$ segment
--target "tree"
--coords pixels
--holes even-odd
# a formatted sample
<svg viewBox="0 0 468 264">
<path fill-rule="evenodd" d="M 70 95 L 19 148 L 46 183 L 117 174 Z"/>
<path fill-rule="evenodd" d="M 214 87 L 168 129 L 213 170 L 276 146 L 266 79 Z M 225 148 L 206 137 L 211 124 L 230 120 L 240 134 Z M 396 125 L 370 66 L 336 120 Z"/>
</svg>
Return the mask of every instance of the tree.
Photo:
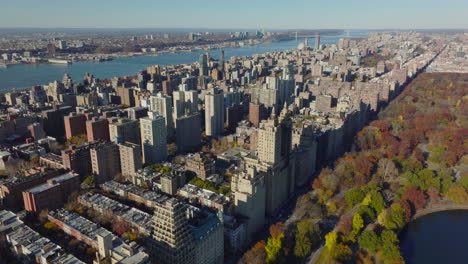
<svg viewBox="0 0 468 264">
<path fill-rule="evenodd" d="M 400 200 L 396 202 L 404 209 L 405 213 L 405 218 L 406 222 L 409 222 L 411 220 L 412 212 L 411 206 L 407 200 Z"/>
<path fill-rule="evenodd" d="M 39 221 L 42 223 L 47 221 L 48 219 L 48 213 L 49 213 L 48 209 L 43 209 L 45 210 L 41 210 L 41 212 L 39 214 Z"/>
<path fill-rule="evenodd" d="M 341 216 L 337 227 L 339 231 L 346 235 L 350 234 L 352 230 L 352 227 L 353 215 L 347 214 L 345 214 Z"/>
<path fill-rule="evenodd" d="M 433 171 L 429 169 L 424 169 L 420 171 L 417 174 L 419 178 L 419 183 L 418 187 L 422 190 L 426 191 L 431 187 L 440 188 L 440 183 L 439 178 L 435 175 Z"/>
<path fill-rule="evenodd" d="M 296 257 L 303 258 L 307 257 L 309 255 L 312 248 L 312 242 L 311 242 L 309 237 L 303 234 L 297 234 L 296 237 L 295 241 L 294 254 Z"/>
<path fill-rule="evenodd" d="M 67 138 L 66 145 L 74 145 L 78 146 L 82 145 L 87 142 L 87 135 L 85 134 L 81 134 L 79 135 L 73 136 L 68 139 Z"/>
<path fill-rule="evenodd" d="M 401 255 L 400 250 L 398 246 L 393 245 L 393 246 L 383 248 L 383 255 L 382 253 L 384 264 L 400 264 L 406 263 Z"/>
<path fill-rule="evenodd" d="M 353 217 L 353 232 L 354 234 L 358 234 L 364 226 L 364 221 L 360 214 L 358 213 L 356 213 Z"/>
<path fill-rule="evenodd" d="M 83 182 L 84 185 L 90 186 L 94 186 L 94 176 L 92 175 L 88 175 L 90 176 L 87 176 Z"/>
<path fill-rule="evenodd" d="M 332 172 L 330 173 L 326 173 L 326 172 L 322 174 L 323 173 L 319 174 L 322 176 L 321 178 L 321 183 L 324 188 L 329 190 L 335 193 L 337 189 L 340 184 L 340 180 L 339 177 Z"/>
<path fill-rule="evenodd" d="M 371 122 L 371 124 L 370 125 L 377 128 L 382 132 L 385 132 L 390 130 L 391 128 L 391 123 L 389 121 L 385 120 L 378 120 Z"/>
<path fill-rule="evenodd" d="M 459 183 L 461 186 L 465 188 L 465 190 L 468 190 L 468 176 L 464 176 L 460 178 Z"/>
<path fill-rule="evenodd" d="M 403 172 L 411 172 L 415 173 L 422 169 L 423 167 L 422 163 L 419 161 L 412 158 L 407 158 L 409 159 L 403 159 L 405 160 L 401 161 L 401 168 Z"/>
<path fill-rule="evenodd" d="M 365 223 L 365 224 L 369 224 L 375 221 L 376 217 L 376 214 L 374 210 L 370 207 L 365 205 L 361 205 L 358 210 L 358 212 L 362 217 Z"/>
<path fill-rule="evenodd" d="M 370 200 L 368 204 L 370 207 L 374 209 L 377 214 L 381 212 L 385 207 L 385 202 L 381 193 L 375 190 L 373 191 L 371 191 L 368 195 L 370 198 Z"/>
<path fill-rule="evenodd" d="M 433 202 L 438 202 L 441 198 L 441 197 L 440 193 L 438 189 L 434 187 L 432 187 L 428 189 L 426 193 L 428 196 L 430 201 Z"/>
<path fill-rule="evenodd" d="M 240 262 L 242 263 L 249 264 L 251 263 L 256 264 L 261 264 L 265 263 L 266 253 L 265 249 L 266 245 L 265 240 L 260 240 L 262 241 L 257 242 L 250 250 L 245 253 Z"/>
<path fill-rule="evenodd" d="M 382 243 L 380 239 L 375 233 L 374 231 L 370 230 L 364 230 L 358 240 L 358 241 L 360 248 L 366 249 L 366 250 L 372 254 L 373 254 L 382 247 Z"/>
<path fill-rule="evenodd" d="M 269 230 L 271 237 L 276 238 L 283 234 L 286 229 L 286 226 L 281 222 L 279 222 L 275 224 L 270 226 Z"/>
<path fill-rule="evenodd" d="M 461 186 L 453 185 L 455 186 L 450 187 L 447 192 L 445 196 L 449 199 L 461 204 L 468 202 L 468 194 L 466 190 Z"/>
<path fill-rule="evenodd" d="M 312 248 L 319 242 L 320 238 L 320 231 L 318 227 L 309 220 L 304 220 L 297 223 L 297 230 L 295 240 L 294 255 L 300 258 L 304 258 L 304 257 L 308 256 Z"/>
<path fill-rule="evenodd" d="M 415 212 L 422 209 L 426 206 L 427 202 L 427 198 L 424 192 L 423 191 L 418 189 L 417 187 L 413 186 L 414 187 L 409 187 L 404 191 L 402 199 L 407 201 L 411 204 L 413 208 L 413 212 Z"/>
<path fill-rule="evenodd" d="M 406 217 L 405 211 L 401 206 L 401 205 L 397 203 L 393 203 L 390 207 L 391 208 L 386 209 L 378 216 L 378 220 L 380 224 L 389 229 L 398 229 L 402 228 L 405 224 L 405 215 Z"/>
<path fill-rule="evenodd" d="M 331 253 L 332 257 L 337 260 L 341 262 L 346 262 L 350 260 L 352 256 L 352 251 L 349 246 L 346 245 L 341 243 L 337 243 L 339 244 L 336 244 Z"/>
<path fill-rule="evenodd" d="M 49 230 L 54 229 L 56 228 L 56 224 L 53 222 L 50 221 L 44 224 L 44 228 L 49 229 Z"/>
<path fill-rule="evenodd" d="M 333 232 L 329 232 L 325 237 L 325 246 L 330 250 L 332 250 L 336 244 L 337 243 L 338 235 L 335 231 L 331 231 Z"/>
<path fill-rule="evenodd" d="M 381 159 L 380 159 L 378 163 L 377 173 L 376 173 L 381 179 L 386 180 L 394 178 L 398 175 L 398 170 L 393 161 L 389 159 L 385 158 Z"/>
<path fill-rule="evenodd" d="M 398 238 L 395 232 L 391 230 L 384 230 L 383 232 L 382 230 L 381 236 L 382 246 L 385 247 L 389 247 L 389 246 L 398 244 L 399 242 Z"/>
<path fill-rule="evenodd" d="M 282 233 L 276 237 L 270 237 L 267 242 L 267 245 L 265 246 L 266 256 L 266 263 L 271 263 L 276 261 L 280 254 L 281 248 L 282 250 L 282 245 L 284 237 L 284 233 Z"/>
<path fill-rule="evenodd" d="M 399 246 L 398 247 L 399 242 L 398 238 L 396 234 L 396 233 L 391 230 L 384 230 L 381 235 L 381 240 L 382 244 L 383 254 L 384 263 L 390 263 L 388 264 L 399 263 L 404 263 L 404 261 L 400 253 Z"/>
<path fill-rule="evenodd" d="M 117 221 L 112 224 L 112 228 L 113 232 L 119 235 L 121 235 L 128 231 L 128 227 L 127 223 L 126 223 L 122 221 Z"/>
<path fill-rule="evenodd" d="M 345 193 L 345 200 L 348 206 L 353 206 L 359 203 L 364 199 L 365 195 L 365 193 L 359 188 L 354 188 Z"/>
</svg>

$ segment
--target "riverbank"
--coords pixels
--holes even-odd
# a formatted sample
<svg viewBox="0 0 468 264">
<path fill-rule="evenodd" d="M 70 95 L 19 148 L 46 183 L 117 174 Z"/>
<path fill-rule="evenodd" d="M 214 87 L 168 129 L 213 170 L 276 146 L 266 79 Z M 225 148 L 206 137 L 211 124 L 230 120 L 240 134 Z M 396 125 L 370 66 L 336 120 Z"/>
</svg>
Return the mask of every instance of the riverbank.
<svg viewBox="0 0 468 264">
<path fill-rule="evenodd" d="M 412 218 L 412 220 L 415 220 L 419 218 L 433 213 L 446 211 L 461 210 L 468 210 L 468 204 L 454 204 L 453 202 L 449 201 L 444 201 L 449 203 L 451 204 L 445 204 L 435 205 L 428 208 L 423 209 L 416 212 Z"/>
<path fill-rule="evenodd" d="M 193 63 L 198 60 L 200 55 L 207 51 L 202 50 L 189 52 L 179 53 L 163 53 L 156 56 L 149 54 L 142 54 L 138 56 L 124 57 L 115 58 L 111 61 L 100 62 L 100 63 L 85 61 L 74 62 L 73 64 L 69 65 L 45 64 L 41 65 L 14 65 L 4 68 L 0 68 L 0 92 L 6 92 L 10 91 L 14 88 L 19 89 L 27 89 L 34 85 L 41 85 L 49 83 L 55 80 L 61 80 L 65 73 L 69 74 L 73 80 L 81 80 L 86 73 L 92 74 L 99 79 L 108 79 L 117 76 L 128 76 L 137 74 L 139 71 L 153 65 L 157 65 L 164 66 L 169 65 Z M 249 56 L 271 52 L 296 49 L 299 44 L 303 43 L 303 39 L 286 41 L 267 42 L 256 45 L 248 46 L 224 48 L 226 61 L 232 57 Z M 339 38 L 346 36 L 335 36 L 333 37 L 321 37 L 321 43 L 326 44 L 336 44 Z M 217 60 L 221 55 L 221 49 L 212 49 L 209 55 Z M 351 32 L 350 37 L 360 37 L 367 36 L 368 32 Z"/>
</svg>

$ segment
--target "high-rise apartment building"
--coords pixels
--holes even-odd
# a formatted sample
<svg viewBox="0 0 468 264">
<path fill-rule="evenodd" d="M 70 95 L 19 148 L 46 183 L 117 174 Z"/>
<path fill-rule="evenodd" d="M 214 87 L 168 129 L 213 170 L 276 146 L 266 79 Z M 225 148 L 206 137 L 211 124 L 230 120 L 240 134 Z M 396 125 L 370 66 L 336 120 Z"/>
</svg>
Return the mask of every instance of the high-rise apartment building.
<svg viewBox="0 0 468 264">
<path fill-rule="evenodd" d="M 173 198 L 171 198 L 162 203 L 157 205 L 154 215 L 153 221 L 154 225 L 153 240 L 151 252 L 152 259 L 154 263 L 169 264 L 179 264 L 194 263 L 195 258 L 194 249 L 193 238 L 187 216 L 187 208 L 185 204 Z"/>
<path fill-rule="evenodd" d="M 294 156 L 291 151 L 292 141 L 292 124 L 289 112 L 286 103 L 278 118 L 273 108 L 271 117 L 267 120 L 262 121 L 258 132 L 257 159 L 246 160 L 249 165 L 256 166 L 257 170 L 267 173 L 266 174 L 265 180 L 266 184 L 266 214 L 270 216 L 275 214 L 280 207 L 286 202 L 289 197 L 293 194 L 295 185 L 295 176 L 294 172 L 295 168 Z"/>
<path fill-rule="evenodd" d="M 259 161 L 273 164 L 277 163 L 282 159 L 287 158 L 291 149 L 291 140 L 292 136 L 291 131 L 291 122 L 288 118 L 288 111 L 285 103 L 284 109 L 281 111 L 280 118 L 277 117 L 274 109 L 269 119 L 264 121 L 260 125 L 258 140 L 258 149 L 257 147 Z"/>
<path fill-rule="evenodd" d="M 148 109 L 146 107 L 142 107 L 136 106 L 134 107 L 127 108 L 126 107 L 125 112 L 127 112 L 127 117 L 130 119 L 137 120 L 143 117 L 147 116 Z"/>
<path fill-rule="evenodd" d="M 201 113 L 193 113 L 180 117 L 176 119 L 176 140 L 177 150 L 180 152 L 187 152 L 201 146 Z"/>
<path fill-rule="evenodd" d="M 213 88 L 205 97 L 205 128 L 207 136 L 214 136 L 214 137 L 222 135 L 224 130 L 224 100 L 223 91 L 217 88 Z"/>
<path fill-rule="evenodd" d="M 86 134 L 86 116 L 82 114 L 73 112 L 66 116 L 64 117 L 64 121 L 66 138 L 68 139 L 74 136 L 76 136 L 82 134 Z"/>
<path fill-rule="evenodd" d="M 98 140 L 102 140 L 109 141 L 109 127 L 108 120 L 103 118 L 100 118 L 94 117 L 90 120 L 86 121 L 86 131 L 87 137 L 89 142 Z"/>
<path fill-rule="evenodd" d="M 266 114 L 266 110 L 263 104 L 260 104 L 258 101 L 250 103 L 249 108 L 249 120 L 253 125 L 254 126 L 258 128 L 260 124 L 261 120 L 262 120 L 265 118 Z"/>
<path fill-rule="evenodd" d="M 50 110 L 42 111 L 42 118 L 43 122 L 44 130 L 48 136 L 51 136 L 57 138 L 63 137 L 65 135 L 64 122 L 64 116 L 68 115 L 72 110 L 72 106 L 61 106 L 63 107 L 54 106 L 54 108 Z"/>
<path fill-rule="evenodd" d="M 229 107 L 226 110 L 226 116 L 227 130 L 231 133 L 235 132 L 237 126 L 240 121 L 242 121 L 244 114 L 244 107 L 241 105 L 237 104 Z"/>
<path fill-rule="evenodd" d="M 163 161 L 167 158 L 167 131 L 164 117 L 155 112 L 148 112 L 148 116 L 140 119 L 141 139 L 141 143 L 143 151 L 143 157 L 144 163 L 148 164 L 148 165 L 157 163 Z"/>
<path fill-rule="evenodd" d="M 37 122 L 31 124 L 27 127 L 30 132 L 30 133 L 34 140 L 37 140 L 35 141 L 42 139 L 46 137 L 46 135 L 44 131 L 43 126 L 41 123 Z"/>
<path fill-rule="evenodd" d="M 138 169 L 142 168 L 142 154 L 140 145 L 129 142 L 125 142 L 118 144 L 120 157 L 121 171 L 122 175 L 128 179 L 136 173 Z"/>
<path fill-rule="evenodd" d="M 83 177 L 88 176 L 92 171 L 91 158 L 90 153 L 90 149 L 100 143 L 96 141 L 94 142 L 88 142 L 82 145 L 78 146 L 69 146 L 69 148 L 61 151 L 61 154 L 63 167 L 77 173 Z"/>
<path fill-rule="evenodd" d="M 109 128 L 109 135 L 111 141 L 117 143 L 126 142 L 130 142 L 136 144 L 140 144 L 139 121 L 137 120 L 128 119 L 122 118 L 114 118 L 110 119 Z"/>
<path fill-rule="evenodd" d="M 234 202 L 236 214 L 243 216 L 247 218 L 247 236 L 249 240 L 253 239 L 253 235 L 258 231 L 262 229 L 266 223 L 265 221 L 266 203 L 266 192 L 265 173 L 256 171 L 255 166 L 249 166 L 246 170 L 233 175 L 231 183 L 231 189 L 234 195 Z"/>
<path fill-rule="evenodd" d="M 174 120 L 188 113 L 194 113 L 198 112 L 198 95 L 197 91 L 190 90 L 188 91 L 177 91 L 173 93 L 174 99 Z"/>
<path fill-rule="evenodd" d="M 195 248 L 194 249 L 195 260 L 194 264 L 224 264 L 224 233 L 223 216 L 221 212 L 217 214 L 205 212 L 201 211 L 199 215 L 196 215 L 194 221 L 191 221 L 192 231 Z"/>
<path fill-rule="evenodd" d="M 92 169 L 94 176 L 94 183 L 100 184 L 113 179 L 115 176 L 121 172 L 120 167 L 120 161 L 119 146 L 111 142 L 107 142 L 99 144 L 91 149 L 90 150 Z"/>
<path fill-rule="evenodd" d="M 159 93 L 155 96 L 151 96 L 150 99 L 150 110 L 157 113 L 165 118 L 167 130 L 167 135 L 169 139 L 173 137 L 174 133 L 174 126 L 172 104 L 172 98 L 171 96 L 167 96 L 160 93 Z"/>
<path fill-rule="evenodd" d="M 66 201 L 69 195 L 75 191 L 79 190 L 80 186 L 80 182 L 79 175 L 74 173 L 66 173 L 66 174 L 50 179 L 45 183 L 34 187 L 23 192 L 23 199 L 26 212 L 27 211 L 38 213 L 44 209 L 56 209 L 61 207 Z"/>
<path fill-rule="evenodd" d="M 174 91 L 173 94 L 173 116 L 174 116 L 173 120 L 175 120 L 179 117 L 183 116 L 185 112 L 184 91 Z"/>
</svg>

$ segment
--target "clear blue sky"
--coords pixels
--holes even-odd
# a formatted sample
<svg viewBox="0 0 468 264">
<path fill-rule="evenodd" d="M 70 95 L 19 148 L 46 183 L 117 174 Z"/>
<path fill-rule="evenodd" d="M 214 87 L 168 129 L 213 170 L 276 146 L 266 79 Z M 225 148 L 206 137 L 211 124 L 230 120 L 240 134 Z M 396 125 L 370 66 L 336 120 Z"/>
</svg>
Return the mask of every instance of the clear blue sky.
<svg viewBox="0 0 468 264">
<path fill-rule="evenodd" d="M 468 0 L 304 0 L 176 0 L 36 0 L 0 0 L 0 27 L 55 27 L 96 28 L 218 28 L 276 28 L 281 29 L 296 28 L 319 29 L 327 28 L 360 29 L 377 29 L 388 28 L 401 29 L 424 28 L 468 28 Z"/>
</svg>

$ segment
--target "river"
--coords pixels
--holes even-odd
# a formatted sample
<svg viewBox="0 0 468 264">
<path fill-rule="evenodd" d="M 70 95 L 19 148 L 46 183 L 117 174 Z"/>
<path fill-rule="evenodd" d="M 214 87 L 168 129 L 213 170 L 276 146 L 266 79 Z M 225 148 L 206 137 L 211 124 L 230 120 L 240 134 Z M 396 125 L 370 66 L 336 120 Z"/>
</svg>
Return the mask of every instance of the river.
<svg viewBox="0 0 468 264">
<path fill-rule="evenodd" d="M 434 213 L 420 217 L 408 224 L 407 228 L 403 231 L 400 238 L 402 254 L 407 264 L 435 264 L 448 263 L 453 264 L 468 263 L 468 210 L 454 210 Z"/>
<path fill-rule="evenodd" d="M 108 62 L 78 62 L 68 65 L 47 64 L 35 65 L 24 64 L 12 65 L 6 68 L 0 68 L 0 92 L 7 92 L 13 89 L 27 89 L 34 85 L 42 84 L 46 84 L 55 80 L 62 80 L 64 73 L 69 73 L 73 80 L 81 81 L 85 73 L 91 73 L 97 78 L 111 78 L 117 76 L 123 76 L 134 75 L 140 70 L 144 69 L 149 66 L 157 64 L 162 66 L 176 64 L 191 63 L 198 60 L 199 55 L 206 51 L 196 51 L 198 52 L 175 53 L 169 53 L 156 56 L 142 56 L 121 58 L 117 58 Z M 304 39 L 294 40 L 282 41 L 267 43 L 251 46 L 247 46 L 235 48 L 225 48 L 225 57 L 228 59 L 233 56 L 246 56 L 274 51 L 295 49 Z M 321 44 L 333 44 L 345 36 L 321 36 Z M 370 33 L 363 31 L 349 31 L 349 37 L 365 37 Z M 212 57 L 217 58 L 220 56 L 221 50 L 210 50 L 209 52 Z M 315 39 L 310 37 L 309 45 L 313 47 Z"/>
</svg>

